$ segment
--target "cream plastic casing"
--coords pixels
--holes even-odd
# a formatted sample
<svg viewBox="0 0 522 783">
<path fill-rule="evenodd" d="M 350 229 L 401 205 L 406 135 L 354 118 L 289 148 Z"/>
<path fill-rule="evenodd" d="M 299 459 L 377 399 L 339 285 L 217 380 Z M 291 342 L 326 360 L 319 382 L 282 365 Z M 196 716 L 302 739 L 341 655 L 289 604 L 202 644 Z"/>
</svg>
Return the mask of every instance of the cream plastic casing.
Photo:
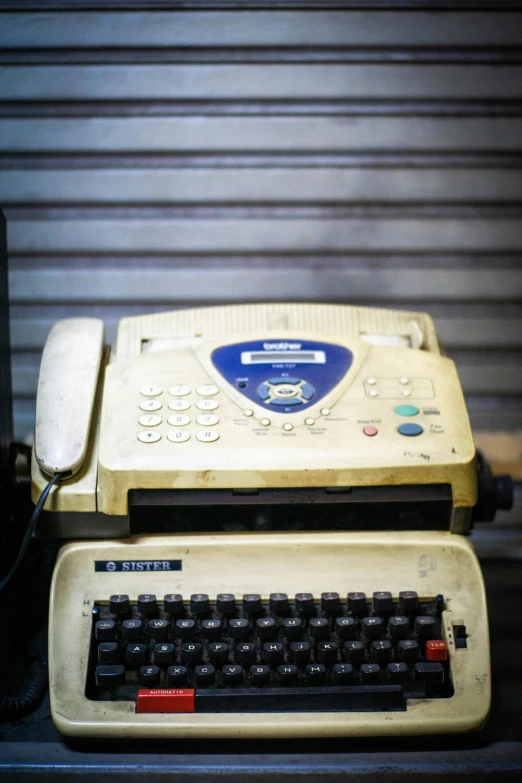
<svg viewBox="0 0 522 783">
<path fill-rule="evenodd" d="M 52 717 L 62 733 L 75 736 L 146 737 L 293 737 L 395 735 L 466 732 L 480 727 L 488 716 L 491 696 L 488 628 L 484 587 L 481 572 L 471 544 L 464 537 L 442 532 L 340 533 L 228 534 L 137 538 L 126 542 L 88 542 L 65 545 L 59 556 L 52 583 L 49 637 L 50 686 Z M 260 593 L 266 601 L 270 592 L 312 592 L 317 600 L 327 590 L 337 591 L 346 599 L 347 592 L 389 590 L 396 599 L 400 590 L 414 590 L 425 599 L 443 593 L 446 607 L 442 615 L 443 636 L 448 646 L 451 676 L 455 693 L 451 698 L 408 700 L 406 711 L 386 712 L 187 714 L 136 714 L 134 702 L 91 701 L 85 695 L 93 603 L 108 600 L 112 593 L 127 593 L 134 603 L 141 592 L 155 593 L 160 601 L 165 593 L 209 593 L 212 601 L 219 592 L 234 593 L 238 598 L 248 592 Z M 94 572 L 94 561 L 181 559 L 182 571 L 120 571 Z M 455 649 L 453 626 L 466 625 L 467 649 Z"/>
</svg>

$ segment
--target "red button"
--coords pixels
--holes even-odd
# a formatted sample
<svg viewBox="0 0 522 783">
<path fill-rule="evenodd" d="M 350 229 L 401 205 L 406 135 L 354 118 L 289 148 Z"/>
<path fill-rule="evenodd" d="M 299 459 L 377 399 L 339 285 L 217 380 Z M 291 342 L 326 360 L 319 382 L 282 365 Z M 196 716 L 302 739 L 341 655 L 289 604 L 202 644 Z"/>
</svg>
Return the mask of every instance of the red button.
<svg viewBox="0 0 522 783">
<path fill-rule="evenodd" d="M 426 657 L 428 661 L 443 661 L 447 659 L 447 647 L 446 642 L 439 640 L 431 640 L 426 642 Z"/>
<path fill-rule="evenodd" d="M 364 434 L 371 437 L 376 435 L 378 433 L 378 429 L 374 426 L 370 425 L 363 427 L 363 430 Z"/>
<path fill-rule="evenodd" d="M 195 693 L 194 689 L 141 689 L 138 691 L 137 708 L 137 713 L 191 713 L 195 711 Z"/>
</svg>

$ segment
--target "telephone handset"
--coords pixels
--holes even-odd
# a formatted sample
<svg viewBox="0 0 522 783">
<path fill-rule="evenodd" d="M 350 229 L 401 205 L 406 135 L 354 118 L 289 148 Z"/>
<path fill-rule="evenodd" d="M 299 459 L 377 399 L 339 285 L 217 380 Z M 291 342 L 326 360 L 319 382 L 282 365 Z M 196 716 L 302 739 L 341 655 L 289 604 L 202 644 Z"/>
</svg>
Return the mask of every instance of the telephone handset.
<svg viewBox="0 0 522 783">
<path fill-rule="evenodd" d="M 88 442 L 95 395 L 102 357 L 104 332 L 103 320 L 95 318 L 75 318 L 58 321 L 52 328 L 44 348 L 38 384 L 34 449 L 37 462 L 43 471 L 49 475 L 62 474 L 62 478 L 73 476 L 78 472 L 85 458 Z"/>
</svg>

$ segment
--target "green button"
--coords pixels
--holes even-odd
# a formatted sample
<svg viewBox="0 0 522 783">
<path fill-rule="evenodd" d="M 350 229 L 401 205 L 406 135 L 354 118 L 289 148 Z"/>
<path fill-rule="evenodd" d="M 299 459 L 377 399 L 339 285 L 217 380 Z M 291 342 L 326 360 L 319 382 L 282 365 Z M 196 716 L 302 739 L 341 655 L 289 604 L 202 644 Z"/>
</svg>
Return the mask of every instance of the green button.
<svg viewBox="0 0 522 783">
<path fill-rule="evenodd" d="M 398 406 L 394 408 L 395 413 L 401 416 L 414 416 L 418 414 L 420 410 L 416 406 L 405 404 Z"/>
</svg>

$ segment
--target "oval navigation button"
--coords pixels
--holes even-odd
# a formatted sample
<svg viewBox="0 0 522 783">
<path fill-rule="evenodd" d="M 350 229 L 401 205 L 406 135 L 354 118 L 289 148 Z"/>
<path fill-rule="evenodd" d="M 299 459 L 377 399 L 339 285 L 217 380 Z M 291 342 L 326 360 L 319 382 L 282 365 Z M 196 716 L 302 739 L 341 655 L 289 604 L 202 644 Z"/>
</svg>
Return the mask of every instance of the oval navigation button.
<svg viewBox="0 0 522 783">
<path fill-rule="evenodd" d="M 405 405 L 399 405 L 394 408 L 395 413 L 401 416 L 408 416 L 408 417 L 417 415 L 419 412 L 419 408 L 413 405 L 403 404 Z"/>
<path fill-rule="evenodd" d="M 402 423 L 397 429 L 400 434 L 406 436 L 415 436 L 419 435 L 423 432 L 423 428 L 421 425 L 414 423 Z"/>
</svg>

